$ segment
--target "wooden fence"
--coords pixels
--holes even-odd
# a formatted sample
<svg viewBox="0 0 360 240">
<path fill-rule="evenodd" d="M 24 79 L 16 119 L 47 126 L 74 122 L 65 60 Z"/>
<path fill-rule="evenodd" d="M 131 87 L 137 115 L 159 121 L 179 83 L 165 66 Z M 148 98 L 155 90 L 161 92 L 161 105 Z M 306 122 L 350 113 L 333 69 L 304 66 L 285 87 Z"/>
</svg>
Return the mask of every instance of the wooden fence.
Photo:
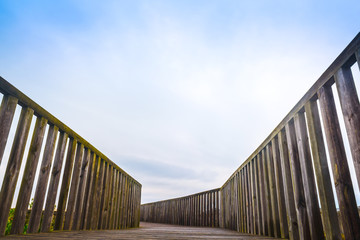
<svg viewBox="0 0 360 240">
<path fill-rule="evenodd" d="M 7 165 L 0 192 L 0 235 L 4 235 L 7 228 L 11 225 L 10 234 L 20 234 L 26 231 L 30 233 L 41 231 L 46 232 L 52 228 L 56 230 L 103 229 L 116 229 L 139 226 L 140 210 L 141 184 L 130 176 L 84 139 L 5 80 L 0 77 L 0 91 L 3 95 L 0 110 L 0 165 L 5 154 L 5 150 L 9 135 L 16 108 L 21 109 L 15 134 L 13 138 L 12 145 L 8 160 L 2 163 Z M 34 185 L 35 176 L 38 179 L 30 214 L 28 209 Z M 29 146 L 26 163 L 22 165 L 23 157 L 27 146 Z M 8 224 L 10 210 L 16 201 L 16 206 Z M 24 167 L 20 186 L 18 182 L 21 166 Z M 31 142 L 27 139 L 32 129 L 32 135 Z M 17 198 L 14 199 L 16 188 L 18 192 Z M 41 155 L 42 161 L 39 167 L 38 163 Z M 35 124 L 31 124 L 33 118 L 36 118 Z M 43 141 L 46 133 L 46 140 L 43 148 Z"/>
<path fill-rule="evenodd" d="M 183 197 L 141 205 L 141 221 L 159 223 L 164 223 L 191 226 L 196 226 L 219 227 L 219 189 L 215 189 L 213 190 L 207 191 Z"/>
<path fill-rule="evenodd" d="M 220 210 L 216 204 L 215 212 L 219 210 L 219 226 L 247 233 L 294 239 L 360 239 L 360 222 L 355 193 L 360 183 L 360 106 L 357 92 L 353 76 L 354 71 L 359 71 L 360 63 L 360 34 L 358 34 L 289 113 L 254 152 L 232 175 L 220 189 Z M 148 205 L 142 209 L 149 212 L 142 220 L 159 221 L 170 223 L 178 223 L 179 214 L 190 212 L 189 216 L 193 216 L 193 209 L 188 209 L 189 205 L 177 205 L 177 211 L 166 211 L 160 205 L 169 205 L 173 200 Z M 342 119 L 346 130 L 340 128 Z M 350 175 L 350 169 L 354 169 L 355 174 Z M 189 219 L 180 218 L 188 223 Z"/>
</svg>

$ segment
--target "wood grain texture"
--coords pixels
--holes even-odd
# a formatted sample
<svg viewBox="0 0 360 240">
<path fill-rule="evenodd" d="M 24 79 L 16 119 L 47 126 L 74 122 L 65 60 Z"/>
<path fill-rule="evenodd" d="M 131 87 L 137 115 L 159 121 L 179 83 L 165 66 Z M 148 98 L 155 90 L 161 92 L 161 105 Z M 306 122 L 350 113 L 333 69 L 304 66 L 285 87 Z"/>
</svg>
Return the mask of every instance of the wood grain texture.
<svg viewBox="0 0 360 240">
<path fill-rule="evenodd" d="M 4 235 L 9 213 L 15 190 L 23 157 L 27 139 L 29 133 L 31 121 L 33 116 L 34 111 L 29 108 L 22 108 L 14 139 L 11 150 L 6 170 L 1 189 L 0 196 L 0 236 Z"/>
<path fill-rule="evenodd" d="M 319 96 L 321 111 L 330 159 L 332 164 L 333 175 L 335 183 L 335 187 L 337 194 L 343 231 L 346 239 L 360 239 L 360 221 L 356 204 L 355 196 L 351 179 L 345 151 L 335 105 L 332 90 L 330 86 L 325 86 L 320 89 L 318 94 Z"/>
<path fill-rule="evenodd" d="M 321 209 L 324 228 L 326 235 L 326 239 L 339 239 L 341 238 L 338 218 L 335 203 L 330 175 L 323 136 L 318 108 L 316 100 L 314 101 L 309 101 L 305 106 L 306 115 L 308 127 L 314 166 L 316 177 L 319 196 L 321 204 Z"/>
<path fill-rule="evenodd" d="M 78 142 L 77 144 L 75 160 L 74 164 L 73 173 L 71 179 L 71 183 L 69 195 L 68 200 L 66 213 L 65 215 L 64 230 L 72 230 L 74 225 L 74 216 L 79 185 L 81 169 L 83 158 L 84 150 L 84 146 L 82 143 Z"/>
<path fill-rule="evenodd" d="M 299 160 L 301 168 L 301 173 L 304 190 L 308 220 L 310 229 L 311 239 L 324 239 L 324 235 L 321 216 L 319 207 L 318 202 L 314 173 L 308 138 L 304 112 L 300 112 L 295 115 L 294 121 L 295 123 L 296 140 L 297 139 L 299 155 Z"/>
<path fill-rule="evenodd" d="M 55 150 L 55 145 L 58 133 L 58 128 L 55 126 L 50 126 L 47 134 L 47 138 L 39 174 L 34 199 L 33 205 L 31 211 L 29 223 L 27 231 L 29 233 L 33 233 L 38 232 L 40 225 L 41 216 L 42 212 L 49 179 L 52 162 Z"/>
<path fill-rule="evenodd" d="M 7 142 L 10 129 L 13 119 L 18 100 L 17 98 L 8 95 L 4 95 L 6 96 L 3 96 L 0 108 L 0 160 L 0 164 L 1 164 L 6 145 Z"/>
<path fill-rule="evenodd" d="M 342 67 L 334 74 L 339 97 L 344 120 L 350 147 L 358 183 L 358 186 L 360 186 L 360 106 L 358 96 L 350 67 Z"/>
<path fill-rule="evenodd" d="M 58 204 L 54 227 L 55 230 L 62 230 L 63 228 L 65 213 L 66 204 L 68 199 L 68 195 L 71 177 L 71 173 L 72 173 L 75 156 L 76 148 L 77 144 L 77 140 L 73 139 L 70 139 L 68 148 L 67 153 L 66 161 L 64 170 L 62 182 L 60 190 Z"/>
<path fill-rule="evenodd" d="M 41 227 L 41 232 L 46 232 L 50 231 L 51 222 L 52 220 L 55 206 L 56 196 L 57 198 L 58 187 L 65 153 L 65 150 L 68 138 L 67 134 L 63 132 L 61 132 L 59 138 L 55 157 L 54 162 L 52 169 L 49 187 L 47 195 L 47 198 L 45 206 L 44 214 Z"/>
<path fill-rule="evenodd" d="M 31 194 L 35 177 L 36 170 L 37 168 L 44 136 L 47 124 L 47 120 L 43 118 L 37 118 L 34 129 L 29 151 L 22 180 L 17 202 L 15 209 L 14 218 L 11 229 L 11 234 L 18 234 L 23 233 L 25 222 L 26 214 L 28 210 Z"/>
<path fill-rule="evenodd" d="M 51 239 L 55 240 L 72 239 L 77 239 L 98 240 L 102 239 L 135 240 L 153 239 L 164 240 L 183 240 L 188 239 L 201 240 L 206 239 L 221 240 L 225 239 L 240 240 L 262 240 L 277 239 L 275 238 L 263 237 L 256 235 L 243 234 L 235 231 L 217 228 L 201 227 L 188 227 L 175 225 L 152 223 L 146 223 L 142 222 L 139 228 L 124 230 L 110 230 L 88 231 L 67 231 L 35 234 L 19 235 L 8 236 L 2 239 Z"/>
</svg>

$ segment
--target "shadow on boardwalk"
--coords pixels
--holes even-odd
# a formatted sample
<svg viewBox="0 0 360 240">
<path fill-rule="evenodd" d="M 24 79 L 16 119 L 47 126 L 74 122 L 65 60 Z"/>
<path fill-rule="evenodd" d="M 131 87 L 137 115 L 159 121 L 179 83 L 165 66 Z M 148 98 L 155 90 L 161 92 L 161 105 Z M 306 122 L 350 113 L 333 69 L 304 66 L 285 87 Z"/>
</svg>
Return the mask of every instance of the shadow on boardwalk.
<svg viewBox="0 0 360 240">
<path fill-rule="evenodd" d="M 140 240 L 147 239 L 178 240 L 191 239 L 225 239 L 229 240 L 234 239 L 235 240 L 276 239 L 267 237 L 254 236 L 246 234 L 242 234 L 235 231 L 217 228 L 199 227 L 190 227 L 174 225 L 150 223 L 141 222 L 140 228 L 136 228 L 124 230 L 107 230 L 85 231 L 66 231 L 46 233 L 19 235 L 7 236 L 0 239 L 52 239 L 56 240 L 71 239 L 84 239 L 88 240 L 97 239 L 135 239 L 133 240 L 142 239 Z"/>
</svg>

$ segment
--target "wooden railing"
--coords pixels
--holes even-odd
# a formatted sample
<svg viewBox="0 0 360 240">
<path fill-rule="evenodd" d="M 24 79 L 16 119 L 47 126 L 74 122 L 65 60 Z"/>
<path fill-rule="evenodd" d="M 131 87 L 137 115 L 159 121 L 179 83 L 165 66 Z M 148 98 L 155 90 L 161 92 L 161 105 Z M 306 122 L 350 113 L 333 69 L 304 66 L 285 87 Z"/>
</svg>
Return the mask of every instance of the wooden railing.
<svg viewBox="0 0 360 240">
<path fill-rule="evenodd" d="M 141 205 L 141 221 L 159 223 L 176 224 L 178 225 L 195 226 L 219 227 L 219 189 L 215 189 L 213 190 L 207 191 L 183 197 Z"/>
<path fill-rule="evenodd" d="M 13 234 L 20 234 L 26 231 L 30 233 L 41 231 L 46 232 L 52 228 L 56 230 L 103 229 L 116 229 L 139 226 L 140 208 L 141 184 L 130 176 L 84 139 L 5 80 L 0 77 L 0 91 L 3 95 L 0 111 L 0 164 L 8 164 L 3 178 L 0 196 L 0 235 L 4 235 L 6 227 Z M 17 107 L 22 108 L 12 143 L 7 143 L 9 133 Z M 20 184 L 18 184 L 19 174 L 27 144 L 29 144 L 28 152 Z M 37 184 L 30 214 L 28 209 L 33 188 L 35 177 L 37 177 Z M 7 161 L 1 161 L 4 155 L 6 144 L 13 144 Z M 13 215 L 10 220 L 9 213 L 16 201 L 16 205 Z M 32 135 L 31 142 L 27 143 L 28 136 L 32 129 Z M 31 123 L 35 116 L 36 122 L 32 128 Z M 19 192 L 15 200 L 14 197 L 16 188 Z M 40 166 L 37 165 L 42 154 L 42 161 Z M 45 134 L 47 137 L 43 148 L 43 142 Z"/>
<path fill-rule="evenodd" d="M 247 233 L 294 239 L 360 239 L 360 220 L 355 195 L 355 189 L 351 178 L 350 167 L 355 168 L 354 178 L 360 187 L 360 105 L 353 77 L 353 70 L 358 70 L 360 63 L 360 34 L 358 34 L 289 113 L 254 152 L 250 156 L 232 175 L 220 189 L 220 203 L 219 226 Z M 184 205 L 176 212 L 169 212 L 160 207 L 156 208 L 153 204 L 148 204 L 151 208 L 152 219 L 143 218 L 143 220 L 157 221 L 162 213 L 161 222 L 178 223 L 170 220 L 178 218 L 178 214 L 189 212 L 191 217 L 193 210 Z M 343 119 L 347 135 L 341 132 L 339 115 Z M 170 204 L 172 200 L 159 202 L 156 206 Z M 142 210 L 151 211 L 147 208 L 142 206 Z M 348 155 L 345 149 L 350 149 Z M 333 190 L 334 184 L 336 196 Z M 182 220 L 189 222 L 187 218 Z"/>
</svg>

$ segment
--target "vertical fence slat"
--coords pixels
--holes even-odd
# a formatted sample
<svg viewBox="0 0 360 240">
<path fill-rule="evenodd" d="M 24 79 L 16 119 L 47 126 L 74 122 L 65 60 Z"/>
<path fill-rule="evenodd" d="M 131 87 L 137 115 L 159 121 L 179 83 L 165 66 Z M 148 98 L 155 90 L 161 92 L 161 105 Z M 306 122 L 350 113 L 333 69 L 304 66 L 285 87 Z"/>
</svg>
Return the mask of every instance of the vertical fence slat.
<svg viewBox="0 0 360 240">
<path fill-rule="evenodd" d="M 305 106 L 306 115 L 308 126 L 312 153 L 317 183 L 320 201 L 321 203 L 321 208 L 323 223 L 327 239 L 339 239 L 341 238 L 339 225 L 332 187 L 325 148 L 321 126 L 319 113 L 316 100 L 314 101 L 309 101 Z"/>
<path fill-rule="evenodd" d="M 276 188 L 276 192 L 278 204 L 279 219 L 280 231 L 280 237 L 283 238 L 287 238 L 289 237 L 287 220 L 286 213 L 284 190 L 283 178 L 281 168 L 279 147 L 278 138 L 274 137 L 271 141 L 272 150 L 273 156 L 274 169 L 274 173 Z"/>
<path fill-rule="evenodd" d="M 266 149 L 263 149 L 263 163 L 262 161 L 263 167 L 264 182 L 265 200 L 266 222 L 267 234 L 269 236 L 273 236 L 273 230 L 274 230 L 271 223 L 272 216 L 271 205 L 270 191 L 269 180 L 269 175 L 267 166 L 268 158 Z"/>
<path fill-rule="evenodd" d="M 286 207 L 288 227 L 289 229 L 289 238 L 295 240 L 300 239 L 299 230 L 299 226 L 297 220 L 294 192 L 292 182 L 291 174 L 291 170 L 288 151 L 288 146 L 286 134 L 285 130 L 281 130 L 278 134 L 279 149 L 280 157 L 281 169 L 284 182 L 284 191 Z"/>
<path fill-rule="evenodd" d="M 83 211 L 85 192 L 87 180 L 87 176 L 89 167 L 90 155 L 91 154 L 90 149 L 84 149 L 84 153 L 82 162 L 81 166 L 81 170 L 79 178 L 79 182 L 78 191 L 75 204 L 75 208 L 72 227 L 73 230 L 79 230 L 80 228 L 81 222 L 81 218 Z"/>
<path fill-rule="evenodd" d="M 47 123 L 47 120 L 44 118 L 37 118 L 35 125 L 28 155 L 23 176 L 15 210 L 14 217 L 11 229 L 11 234 L 19 234 L 23 233 L 26 218 L 26 214 L 28 210 L 30 198 L 34 180 L 42 145 Z"/>
<path fill-rule="evenodd" d="M 310 231 L 311 239 L 324 239 L 324 235 L 322 223 L 318 201 L 314 175 L 308 137 L 306 125 L 304 112 L 298 112 L 294 117 L 296 137 L 297 139 L 299 155 L 299 159 L 304 189 L 307 213 Z"/>
<path fill-rule="evenodd" d="M 54 227 L 55 230 L 62 230 L 63 228 L 65 214 L 65 210 L 68 197 L 69 188 L 71 176 L 71 174 L 73 167 L 77 142 L 76 140 L 71 138 L 69 142 L 69 148 L 68 146 L 66 161 L 63 176 L 61 188 L 60 190 L 58 204 Z"/>
<path fill-rule="evenodd" d="M 275 237 L 280 237 L 280 228 L 278 206 L 278 201 L 276 191 L 276 186 L 274 172 L 274 164 L 273 157 L 272 148 L 271 144 L 266 146 L 267 158 L 267 165 L 269 181 L 269 187 L 271 203 L 271 225 L 273 229 L 273 233 Z"/>
<path fill-rule="evenodd" d="M 256 203 L 257 221 L 257 234 L 261 235 L 262 233 L 262 219 L 261 208 L 260 189 L 259 170 L 259 154 L 255 156 L 254 162 L 255 182 L 256 199 Z"/>
<path fill-rule="evenodd" d="M 99 157 L 97 157 L 98 166 L 96 179 L 95 182 L 96 191 L 95 189 L 96 194 L 94 194 L 94 203 L 91 207 L 92 214 L 91 215 L 91 225 L 90 229 L 94 230 L 98 229 L 101 209 L 100 205 L 102 197 L 103 186 L 103 182 L 105 173 L 105 161 L 103 160 Z"/>
<path fill-rule="evenodd" d="M 10 129 L 14 115 L 16 108 L 18 100 L 17 98 L 8 95 L 4 95 L 2 99 L 0 110 L 0 160 L 0 164 L 1 164 L 5 148 L 7 142 Z"/>
<path fill-rule="evenodd" d="M 91 209 L 92 204 L 93 206 L 93 198 L 95 194 L 96 194 L 94 190 L 95 186 L 95 180 L 97 172 L 97 167 L 96 154 L 93 152 L 91 152 L 89 167 L 90 167 L 89 170 L 87 179 L 87 183 L 85 192 L 84 203 L 83 209 L 84 209 L 80 228 L 83 229 L 90 229 Z"/>
<path fill-rule="evenodd" d="M 68 137 L 67 133 L 61 132 L 59 138 L 56 153 L 52 170 L 51 175 L 51 176 L 45 207 L 44 214 L 42 222 L 41 231 L 44 232 L 50 231 L 51 223 L 53 216 L 55 203 L 58 190 L 58 188 L 60 177 L 65 151 L 65 150 Z"/>
<path fill-rule="evenodd" d="M 0 196 L 0 203 L 1 201 L 0 210 L 0 236 L 4 235 L 10 209 L 14 195 L 15 190 L 24 153 L 27 138 L 29 133 L 31 121 L 33 116 L 33 110 L 29 108 L 22 108 L 19 121 L 17 127 L 11 151 L 2 185 Z"/>
<path fill-rule="evenodd" d="M 324 129 L 327 141 L 330 159 L 332 164 L 333 173 L 337 195 L 339 203 L 341 220 L 344 233 L 346 239 L 360 239 L 360 222 L 353 188 L 343 142 L 339 124 L 334 100 L 332 90 L 330 86 L 323 86 L 318 93 L 320 102 L 322 118 L 323 119 Z"/>
<path fill-rule="evenodd" d="M 296 209 L 299 228 L 300 239 L 310 239 L 310 232 L 308 219 L 307 215 L 306 204 L 304 193 L 303 183 L 301 173 L 301 169 L 299 160 L 299 156 L 294 124 L 293 120 L 286 124 L 286 132 L 290 161 L 292 181 L 294 185 L 294 191 L 295 205 Z"/>
<path fill-rule="evenodd" d="M 80 176 L 82 162 L 83 158 L 84 150 L 84 146 L 80 141 L 77 145 L 76 153 L 73 171 L 71 182 L 70 190 L 68 199 L 67 210 L 66 209 L 64 228 L 66 230 L 71 230 L 73 226 L 75 209 L 76 200 L 77 200 L 78 191 Z"/>
<path fill-rule="evenodd" d="M 40 223 L 44 202 L 50 174 L 51 166 L 54 154 L 55 148 L 55 144 L 58 133 L 58 127 L 53 125 L 49 127 L 46 144 L 45 146 L 42 163 L 41 163 L 35 195 L 33 204 L 30 216 L 29 224 L 27 229 L 28 233 L 33 233 L 39 230 Z"/>
<path fill-rule="evenodd" d="M 337 88 L 344 120 L 352 156 L 358 183 L 359 188 L 360 186 L 360 106 L 358 96 L 356 90 L 354 81 L 350 67 L 344 67 L 339 69 L 335 75 L 335 80 Z"/>
</svg>

